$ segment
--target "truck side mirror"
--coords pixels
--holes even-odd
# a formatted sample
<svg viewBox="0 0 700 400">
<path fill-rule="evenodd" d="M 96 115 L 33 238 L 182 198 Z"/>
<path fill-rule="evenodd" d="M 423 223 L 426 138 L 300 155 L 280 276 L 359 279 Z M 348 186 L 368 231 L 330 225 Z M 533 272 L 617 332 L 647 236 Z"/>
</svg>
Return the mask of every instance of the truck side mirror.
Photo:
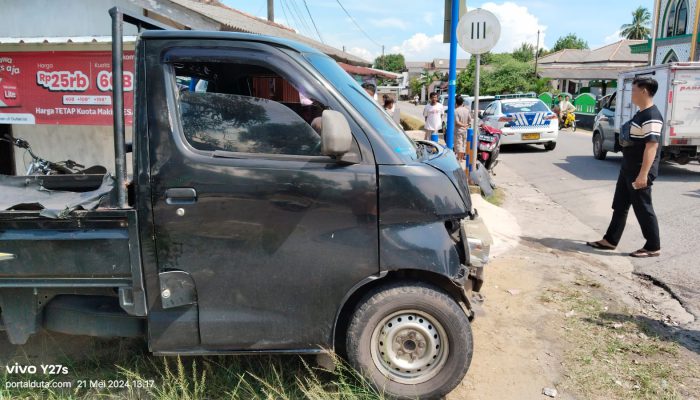
<svg viewBox="0 0 700 400">
<path fill-rule="evenodd" d="M 479 110 L 478 112 L 478 116 L 479 118 L 483 118 L 484 116 L 484 110 Z"/>
<path fill-rule="evenodd" d="M 324 110 L 322 114 L 321 145 L 321 154 L 328 156 L 339 157 L 349 152 L 351 149 L 353 137 L 348 122 L 343 114 L 337 111 L 331 110 Z"/>
</svg>

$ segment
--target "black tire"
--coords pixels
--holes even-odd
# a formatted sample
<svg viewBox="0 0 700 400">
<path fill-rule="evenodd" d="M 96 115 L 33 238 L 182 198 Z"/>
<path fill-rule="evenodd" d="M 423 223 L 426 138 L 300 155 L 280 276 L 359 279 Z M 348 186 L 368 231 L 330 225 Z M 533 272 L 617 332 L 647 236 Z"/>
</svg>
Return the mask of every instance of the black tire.
<svg viewBox="0 0 700 400">
<path fill-rule="evenodd" d="M 490 156 L 486 166 L 487 170 L 492 170 L 494 166 L 494 164 L 497 160 L 499 155 L 500 155 L 500 146 L 496 146 L 496 148 L 492 151 L 491 156 Z"/>
<path fill-rule="evenodd" d="M 557 142 L 549 142 L 545 144 L 544 147 L 546 151 L 551 151 L 555 149 L 557 144 Z"/>
<path fill-rule="evenodd" d="M 595 159 L 600 160 L 605 160 L 608 152 L 604 150 L 603 145 L 603 141 L 602 136 L 599 132 L 595 132 L 592 139 L 593 143 L 593 154 Z"/>
<path fill-rule="evenodd" d="M 349 324 L 346 341 L 348 359 L 351 365 L 366 376 L 384 394 L 396 399 L 438 399 L 452 391 L 464 378 L 471 362 L 473 351 L 472 333 L 469 320 L 463 310 L 454 299 L 438 288 L 421 282 L 399 282 L 375 289 L 366 294 L 359 303 Z M 391 346 L 386 347 L 381 339 L 394 338 Z M 394 367 L 406 367 L 405 371 L 394 371 Z M 409 361 L 404 357 L 418 357 Z"/>
</svg>

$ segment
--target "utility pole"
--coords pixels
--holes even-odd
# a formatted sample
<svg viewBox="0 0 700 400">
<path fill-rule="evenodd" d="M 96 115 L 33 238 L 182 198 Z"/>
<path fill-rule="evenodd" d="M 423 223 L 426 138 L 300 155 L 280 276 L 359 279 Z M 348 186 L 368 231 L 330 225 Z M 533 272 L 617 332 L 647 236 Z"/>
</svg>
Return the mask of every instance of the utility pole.
<svg viewBox="0 0 700 400">
<path fill-rule="evenodd" d="M 539 45 L 540 35 L 540 31 L 538 28 L 537 36 L 537 40 L 535 56 L 535 73 L 534 73 L 536 80 L 537 78 L 538 61 L 539 55 Z"/>
<path fill-rule="evenodd" d="M 274 22 L 274 0 L 267 0 L 267 17 L 268 21 L 273 22 Z"/>
<path fill-rule="evenodd" d="M 457 76 L 456 72 L 458 39 L 457 38 L 457 27 L 460 16 L 459 12 L 460 4 L 466 0 L 452 0 L 450 11 L 450 54 L 448 80 L 448 108 L 445 135 L 445 142 L 448 149 L 452 150 L 454 145 L 455 113 L 456 82 Z"/>
<path fill-rule="evenodd" d="M 384 52 L 385 47 L 383 44 L 382 47 L 381 66 L 378 66 L 379 68 L 384 70 L 386 65 L 385 53 Z"/>
</svg>

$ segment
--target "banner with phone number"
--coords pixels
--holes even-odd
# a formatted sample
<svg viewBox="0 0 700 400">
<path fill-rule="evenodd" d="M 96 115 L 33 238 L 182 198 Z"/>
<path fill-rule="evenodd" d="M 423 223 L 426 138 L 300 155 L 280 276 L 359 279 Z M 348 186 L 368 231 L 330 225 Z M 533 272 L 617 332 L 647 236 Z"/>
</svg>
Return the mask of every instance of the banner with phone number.
<svg viewBox="0 0 700 400">
<path fill-rule="evenodd" d="M 48 124 L 71 125 L 100 125 L 111 126 L 113 122 L 112 114 L 111 51 L 47 51 L 45 52 L 0 52 L 0 124 Z M 125 124 L 132 124 L 133 111 L 134 63 L 134 51 L 125 51 L 124 56 L 124 90 Z"/>
</svg>

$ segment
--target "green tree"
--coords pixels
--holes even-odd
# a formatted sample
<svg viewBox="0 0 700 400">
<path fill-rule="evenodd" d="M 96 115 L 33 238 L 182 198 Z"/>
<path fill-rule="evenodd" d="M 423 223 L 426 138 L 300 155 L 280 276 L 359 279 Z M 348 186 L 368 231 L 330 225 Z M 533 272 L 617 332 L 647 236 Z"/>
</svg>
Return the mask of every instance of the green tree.
<svg viewBox="0 0 700 400">
<path fill-rule="evenodd" d="M 419 79 L 414 77 L 410 79 L 409 84 L 411 95 L 419 94 L 420 96 L 421 88 L 423 85 L 422 81 Z"/>
<path fill-rule="evenodd" d="M 532 77 L 534 74 L 534 65 L 530 63 L 524 62 L 512 58 L 497 65 L 492 71 L 487 71 L 483 76 L 482 84 L 484 93 L 493 95 L 522 92 L 528 92 L 534 90 L 534 86 L 535 82 Z"/>
<path fill-rule="evenodd" d="M 513 51 L 512 55 L 516 60 L 524 62 L 529 62 L 535 59 L 535 50 L 536 52 L 535 46 L 529 43 L 522 43 L 520 47 L 514 51 Z"/>
<path fill-rule="evenodd" d="M 648 9 L 641 6 L 632 12 L 633 19 L 631 24 L 623 24 L 621 27 L 621 36 L 627 39 L 634 40 L 638 40 L 649 39 L 651 31 L 650 29 L 651 15 Z"/>
<path fill-rule="evenodd" d="M 588 43 L 584 40 L 580 38 L 574 33 L 571 33 L 567 35 L 559 38 L 552 49 L 552 52 L 556 52 L 565 49 L 589 49 Z"/>
<path fill-rule="evenodd" d="M 406 69 L 405 64 L 405 57 L 401 54 L 387 54 L 382 56 L 377 57 L 374 61 L 373 67 L 379 69 L 398 73 L 402 72 Z"/>
</svg>

